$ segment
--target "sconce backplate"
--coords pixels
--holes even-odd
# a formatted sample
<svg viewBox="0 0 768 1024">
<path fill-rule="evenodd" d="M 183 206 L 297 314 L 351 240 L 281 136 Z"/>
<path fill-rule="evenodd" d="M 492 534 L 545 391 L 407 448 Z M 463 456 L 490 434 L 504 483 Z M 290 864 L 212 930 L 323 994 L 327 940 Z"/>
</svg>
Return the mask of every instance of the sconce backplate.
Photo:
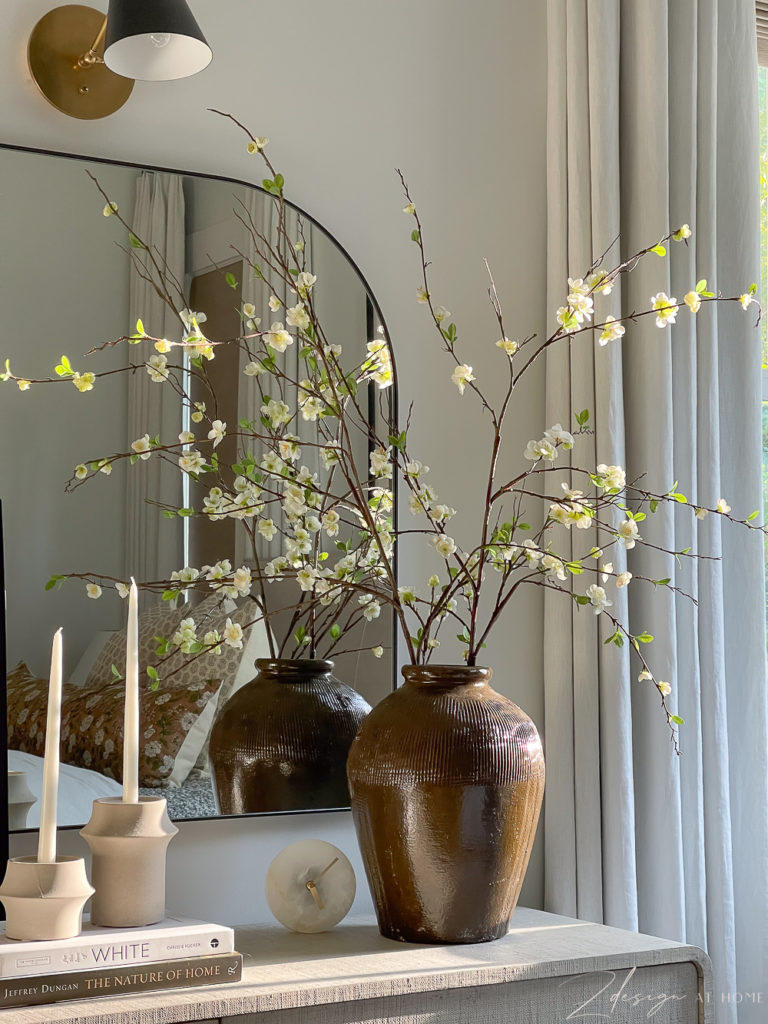
<svg viewBox="0 0 768 1024">
<path fill-rule="evenodd" d="M 104 13 L 83 5 L 72 4 L 55 8 L 38 21 L 30 36 L 28 48 L 28 60 L 31 73 L 37 85 L 46 99 L 61 112 L 80 119 L 99 119 L 114 113 L 128 100 L 135 82 L 114 73 L 101 61 L 84 66 L 78 65 L 78 60 L 88 53 L 100 33 L 105 21 Z"/>
</svg>

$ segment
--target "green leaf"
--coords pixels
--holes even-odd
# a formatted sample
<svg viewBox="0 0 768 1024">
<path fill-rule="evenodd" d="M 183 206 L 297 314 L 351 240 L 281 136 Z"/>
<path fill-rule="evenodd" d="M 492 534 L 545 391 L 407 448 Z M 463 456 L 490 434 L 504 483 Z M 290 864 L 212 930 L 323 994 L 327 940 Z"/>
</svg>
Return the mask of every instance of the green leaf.
<svg viewBox="0 0 768 1024">
<path fill-rule="evenodd" d="M 663 578 L 655 580 L 653 582 L 655 586 L 666 586 L 671 582 L 671 578 L 667 577 L 668 578 Z"/>
<path fill-rule="evenodd" d="M 751 521 L 755 519 L 759 516 L 759 510 L 755 510 L 747 517 L 747 521 Z"/>
<path fill-rule="evenodd" d="M 66 578 L 60 575 L 52 575 L 45 585 L 45 590 L 50 591 L 59 584 Z"/>
<path fill-rule="evenodd" d="M 588 409 L 584 409 L 579 413 L 576 414 L 575 418 L 577 423 L 580 427 L 584 427 L 589 420 L 590 416 L 590 413 Z"/>
<path fill-rule="evenodd" d="M 655 513 L 659 505 L 659 499 L 651 499 L 649 503 L 649 509 L 651 513 Z"/>
<path fill-rule="evenodd" d="M 677 725 L 684 725 L 684 719 L 678 715 L 670 715 L 670 721 Z"/>
<path fill-rule="evenodd" d="M 225 280 L 228 286 L 233 289 L 233 290 L 237 288 L 238 283 L 233 273 L 229 272 L 225 274 Z"/>
<path fill-rule="evenodd" d="M 757 294 L 757 285 L 753 282 L 748 289 L 748 294 L 753 295 Z"/>
<path fill-rule="evenodd" d="M 666 254 L 666 248 L 660 243 L 650 249 L 650 251 L 656 254 L 661 257 L 664 257 Z"/>
<path fill-rule="evenodd" d="M 62 355 L 60 362 L 55 368 L 56 374 L 60 376 L 71 376 L 74 372 L 67 356 L 66 355 Z"/>
<path fill-rule="evenodd" d="M 707 287 L 707 283 L 706 279 L 701 279 L 696 285 L 694 290 L 698 293 L 703 293 Z"/>
<path fill-rule="evenodd" d="M 577 604 L 582 605 L 590 605 L 590 600 L 587 596 L 583 595 L 571 595 Z"/>
<path fill-rule="evenodd" d="M 334 641 L 339 639 L 342 634 L 342 630 L 340 626 L 335 622 L 329 629 L 329 635 Z"/>
<path fill-rule="evenodd" d="M 180 595 L 181 591 L 177 589 L 163 591 L 161 599 L 164 601 L 170 601 L 175 599 Z"/>
<path fill-rule="evenodd" d="M 0 374 L 0 380 L 5 381 L 9 379 L 10 375 L 10 361 L 8 357 L 5 362 L 5 372 L 2 374 Z"/>
<path fill-rule="evenodd" d="M 145 336 L 145 331 L 144 326 L 140 317 L 136 323 L 136 332 L 140 335 Z"/>
<path fill-rule="evenodd" d="M 420 234 L 418 230 L 414 229 L 411 234 L 411 240 L 417 243 L 421 242 L 420 241 Z"/>
<path fill-rule="evenodd" d="M 129 240 L 132 247 L 139 249 L 144 249 L 145 247 L 139 238 L 131 232 L 129 232 Z"/>
<path fill-rule="evenodd" d="M 284 183 L 284 178 L 282 174 L 276 173 L 274 180 L 274 184 L 278 190 L 282 190 Z"/>
<path fill-rule="evenodd" d="M 639 634 L 634 637 L 638 642 L 643 643 L 649 643 L 653 641 L 654 637 L 650 634 L 646 632 L 642 632 L 644 633 Z"/>
<path fill-rule="evenodd" d="M 167 519 L 172 519 L 176 518 L 176 511 L 165 509 L 167 510 L 163 510 L 163 517 Z"/>
<path fill-rule="evenodd" d="M 156 668 L 153 666 L 148 666 L 146 670 L 147 674 L 151 680 L 159 680 L 159 675 Z"/>
<path fill-rule="evenodd" d="M 403 453 L 406 443 L 406 431 L 403 431 L 397 435 L 390 434 L 388 437 L 389 443 L 399 451 Z"/>
<path fill-rule="evenodd" d="M 111 672 L 114 677 L 118 680 L 122 680 L 123 677 L 117 667 L 113 663 L 111 666 Z"/>
<path fill-rule="evenodd" d="M 177 510 L 178 516 L 183 517 L 189 517 L 194 515 L 194 508 L 181 508 Z"/>
<path fill-rule="evenodd" d="M 139 460 L 140 456 L 136 454 L 134 454 L 130 456 L 130 465 L 135 465 Z"/>
</svg>

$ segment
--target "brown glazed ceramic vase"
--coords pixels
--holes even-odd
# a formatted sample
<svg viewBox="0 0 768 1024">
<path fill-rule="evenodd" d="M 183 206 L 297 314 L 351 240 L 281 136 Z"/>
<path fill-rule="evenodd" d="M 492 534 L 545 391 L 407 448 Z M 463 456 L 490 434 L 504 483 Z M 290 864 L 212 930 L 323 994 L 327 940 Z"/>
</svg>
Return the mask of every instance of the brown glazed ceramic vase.
<svg viewBox="0 0 768 1024">
<path fill-rule="evenodd" d="M 408 942 L 473 943 L 493 940 L 505 935 L 519 895 L 533 842 L 544 791 L 544 761 L 541 743 L 533 721 L 510 700 L 490 688 L 491 669 L 462 666 L 408 666 L 403 669 L 405 684 L 379 703 L 364 722 L 349 752 L 348 771 L 354 820 L 382 935 Z"/>
<path fill-rule="evenodd" d="M 359 693 L 332 676 L 333 662 L 316 660 L 257 659 L 257 676 L 237 691 L 218 712 L 210 735 L 209 752 L 215 791 L 221 814 L 348 807 L 349 797 L 345 768 L 349 747 L 363 719 L 372 709 Z"/>
</svg>

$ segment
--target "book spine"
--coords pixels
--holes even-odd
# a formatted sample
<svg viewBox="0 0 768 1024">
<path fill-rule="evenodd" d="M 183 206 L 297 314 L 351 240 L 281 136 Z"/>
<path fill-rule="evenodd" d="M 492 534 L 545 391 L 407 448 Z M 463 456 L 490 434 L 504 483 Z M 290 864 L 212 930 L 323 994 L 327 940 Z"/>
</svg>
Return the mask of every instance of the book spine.
<svg viewBox="0 0 768 1024">
<path fill-rule="evenodd" d="M 132 966 L 161 961 L 202 956 L 218 953 L 231 953 L 234 949 L 234 931 L 230 927 L 213 925 L 185 932 L 182 928 L 174 935 L 137 934 L 129 937 L 121 937 L 119 941 L 110 942 L 101 937 L 97 940 L 85 933 L 55 949 L 15 951 L 12 946 L 0 949 L 0 979 L 25 978 L 30 976 L 109 967 Z"/>
<path fill-rule="evenodd" d="M 113 996 L 164 989 L 175 989 L 235 983 L 242 979 L 242 957 L 238 952 L 126 967 L 76 971 L 68 973 L 0 980 L 0 1008 L 4 1008 L 45 1004 L 61 1001 Z"/>
</svg>

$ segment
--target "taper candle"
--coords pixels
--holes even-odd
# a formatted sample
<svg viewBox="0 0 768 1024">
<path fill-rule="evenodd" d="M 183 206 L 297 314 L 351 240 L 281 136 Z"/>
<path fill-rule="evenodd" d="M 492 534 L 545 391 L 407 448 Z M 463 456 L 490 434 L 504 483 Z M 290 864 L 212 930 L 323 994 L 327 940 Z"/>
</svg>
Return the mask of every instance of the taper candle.
<svg viewBox="0 0 768 1024">
<path fill-rule="evenodd" d="M 139 722 L 139 669 L 138 646 L 138 590 L 132 577 L 129 598 L 126 651 L 124 729 L 123 738 L 123 785 L 122 800 L 127 803 L 139 803 L 138 782 Z"/>
<path fill-rule="evenodd" d="M 60 754 L 60 728 L 62 693 L 62 628 L 55 633 L 53 640 L 49 684 L 41 804 L 41 809 L 38 852 L 38 863 L 56 863 L 57 796 L 58 790 Z"/>
</svg>

